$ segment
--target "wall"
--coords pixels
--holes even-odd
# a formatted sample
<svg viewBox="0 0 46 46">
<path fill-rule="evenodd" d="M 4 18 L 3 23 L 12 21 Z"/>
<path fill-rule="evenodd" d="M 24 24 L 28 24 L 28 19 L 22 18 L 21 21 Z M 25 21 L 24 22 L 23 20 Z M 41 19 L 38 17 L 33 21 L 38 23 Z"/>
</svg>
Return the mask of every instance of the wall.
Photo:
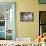
<svg viewBox="0 0 46 46">
<path fill-rule="evenodd" d="M 45 10 L 46 8 L 46 4 L 44 8 L 44 5 L 40 5 L 38 4 L 38 0 L 2 0 L 4 1 L 0 1 L 1 2 L 16 2 L 16 37 L 19 38 L 26 38 L 24 37 L 29 38 L 36 38 L 38 36 L 39 32 L 39 10 Z M 20 22 L 20 12 L 33 12 L 34 16 L 34 21 L 32 22 Z"/>
<path fill-rule="evenodd" d="M 17 14 L 16 12 L 17 16 L 16 15 L 17 23 L 17 37 L 20 38 L 26 38 L 24 37 L 29 38 L 35 38 L 39 35 L 37 34 L 39 30 L 38 23 L 38 7 L 37 0 L 36 1 L 34 0 L 20 0 L 16 2 Z M 29 12 L 27 11 L 32 12 L 33 12 L 34 16 L 34 21 L 32 22 L 20 22 L 20 12 L 24 11 L 22 12 Z"/>
<path fill-rule="evenodd" d="M 42 11 L 46 11 L 46 4 L 40 4 L 39 6 L 39 10 Z"/>
</svg>

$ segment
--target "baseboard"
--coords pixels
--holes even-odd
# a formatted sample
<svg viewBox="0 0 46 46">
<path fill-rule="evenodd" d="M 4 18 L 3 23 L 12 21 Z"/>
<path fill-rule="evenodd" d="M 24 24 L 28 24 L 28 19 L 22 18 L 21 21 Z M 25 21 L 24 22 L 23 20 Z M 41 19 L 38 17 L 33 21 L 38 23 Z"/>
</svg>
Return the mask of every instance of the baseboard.
<svg viewBox="0 0 46 46">
<path fill-rule="evenodd" d="M 31 42 L 33 40 L 30 38 L 16 38 L 16 42 L 17 40 L 18 42 L 21 41 L 24 42 L 22 41 L 27 42 Z"/>
</svg>

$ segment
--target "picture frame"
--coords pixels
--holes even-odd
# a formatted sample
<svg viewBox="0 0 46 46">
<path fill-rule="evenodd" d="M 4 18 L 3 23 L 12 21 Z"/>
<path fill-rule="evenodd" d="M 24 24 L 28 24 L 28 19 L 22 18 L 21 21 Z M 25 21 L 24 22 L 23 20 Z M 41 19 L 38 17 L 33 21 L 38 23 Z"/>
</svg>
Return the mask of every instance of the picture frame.
<svg viewBox="0 0 46 46">
<path fill-rule="evenodd" d="M 20 21 L 25 22 L 30 22 L 34 20 L 34 17 L 33 12 L 20 12 Z"/>
<path fill-rule="evenodd" d="M 39 4 L 46 4 L 46 0 L 39 0 Z"/>
</svg>

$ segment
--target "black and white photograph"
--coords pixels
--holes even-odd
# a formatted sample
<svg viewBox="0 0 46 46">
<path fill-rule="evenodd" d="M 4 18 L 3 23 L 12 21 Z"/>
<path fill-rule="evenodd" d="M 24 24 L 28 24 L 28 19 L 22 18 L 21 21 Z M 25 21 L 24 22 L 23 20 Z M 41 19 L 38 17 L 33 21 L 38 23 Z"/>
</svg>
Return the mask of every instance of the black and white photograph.
<svg viewBox="0 0 46 46">
<path fill-rule="evenodd" d="M 30 21 L 33 21 L 34 19 L 33 13 L 31 12 L 20 12 L 20 21 L 28 21 L 26 22 Z"/>
</svg>

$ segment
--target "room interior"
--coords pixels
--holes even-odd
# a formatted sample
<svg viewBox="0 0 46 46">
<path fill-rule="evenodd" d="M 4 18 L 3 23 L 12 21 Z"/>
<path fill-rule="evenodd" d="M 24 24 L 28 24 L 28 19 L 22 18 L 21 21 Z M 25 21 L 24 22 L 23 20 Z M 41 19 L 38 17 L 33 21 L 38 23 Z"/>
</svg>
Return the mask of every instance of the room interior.
<svg viewBox="0 0 46 46">
<path fill-rule="evenodd" d="M 30 41 L 30 42 L 25 42 L 25 44 L 28 43 L 29 45 L 32 41 L 35 41 L 36 38 L 43 33 L 46 32 L 46 26 L 45 25 L 46 25 L 46 21 L 44 21 L 44 20 L 46 20 L 46 16 L 42 16 L 42 13 L 43 15 L 46 15 L 46 0 L 44 1 L 43 0 L 4 0 L 2 1 L 2 0 L 0 1 L 0 4 L 1 2 L 3 3 L 3 2 L 6 3 L 7 2 L 11 3 L 11 2 L 15 2 L 15 9 L 13 8 L 15 10 L 15 16 L 14 16 L 15 18 L 14 18 L 15 20 L 14 20 L 14 23 L 15 25 L 14 26 L 11 24 L 11 27 L 13 26 L 14 27 L 13 30 L 12 30 L 12 28 L 10 28 L 10 30 L 8 30 L 9 25 L 7 28 L 7 31 L 6 32 L 8 32 L 9 31 L 11 36 L 12 35 L 12 38 L 13 40 L 17 39 L 19 41 L 20 40 L 21 41 L 22 40 L 22 41 L 26 39 L 28 39 L 28 41 Z M 0 14 L 0 30 L 6 30 L 4 29 L 5 28 L 4 25 L 6 21 L 4 20 L 7 19 L 7 21 L 10 21 L 8 20 L 9 16 L 5 16 L 5 14 L 4 14 L 5 12 L 8 13 L 9 11 L 12 11 L 12 7 L 11 4 L 10 5 L 5 5 L 5 6 L 2 5 L 2 6 L 0 5 L 0 12 L 1 14 Z M 33 21 L 31 21 L 29 22 L 29 21 L 27 21 L 25 22 L 25 21 L 24 22 L 20 21 L 20 14 L 21 12 L 30 12 L 33 13 Z M 4 33 L 1 33 L 1 31 L 0 31 L 0 34 L 1 36 L 0 37 L 5 37 L 5 36 L 3 36 L 4 35 Z M 23 42 L 16 42 L 16 44 L 22 44 Z M 1 40 L 5 40 L 4 38 L 3 39 L 1 38 Z M 1 25 L 3 25 L 2 27 L 2 29 L 1 29 Z M 13 31 L 13 35 L 12 35 L 12 31 Z M 6 7 L 8 8 L 6 9 Z M 41 27 L 41 25 L 43 26 Z M 42 30 L 44 30 L 43 32 Z M 2 32 L 4 32 L 4 31 L 2 31 Z M 32 40 L 31 42 L 30 40 Z M 45 18 L 43 19 L 43 18 Z M 8 22 L 8 23 L 10 23 Z M 9 35 L 8 33 L 7 33 Z M 6 40 L 7 41 L 7 39 Z M 39 2 L 40 1 L 40 2 Z M 42 2 L 41 1 L 42 1 Z M 45 2 L 45 3 L 44 3 Z M 11 9 L 10 8 L 11 8 Z M 9 9 L 10 9 L 10 10 Z M 9 11 L 8 11 L 9 10 Z M 6 11 L 7 11 L 7 12 Z M 12 14 L 11 14 L 12 15 Z M 41 15 L 41 16 L 40 16 Z M 5 17 L 4 16 L 5 16 Z M 8 18 L 7 18 L 8 17 Z M 2 20 L 1 20 L 2 19 Z M 42 20 L 43 20 L 43 21 Z M 43 25 L 42 25 L 43 24 Z M 44 25 L 44 26 L 43 25 Z M 13 30 L 14 30 L 14 31 Z M 1 34 L 2 34 L 2 35 Z M 15 37 L 14 37 L 15 36 Z M 26 40 L 27 41 L 27 40 Z M 5 42 L 4 42 L 5 43 Z"/>
</svg>

